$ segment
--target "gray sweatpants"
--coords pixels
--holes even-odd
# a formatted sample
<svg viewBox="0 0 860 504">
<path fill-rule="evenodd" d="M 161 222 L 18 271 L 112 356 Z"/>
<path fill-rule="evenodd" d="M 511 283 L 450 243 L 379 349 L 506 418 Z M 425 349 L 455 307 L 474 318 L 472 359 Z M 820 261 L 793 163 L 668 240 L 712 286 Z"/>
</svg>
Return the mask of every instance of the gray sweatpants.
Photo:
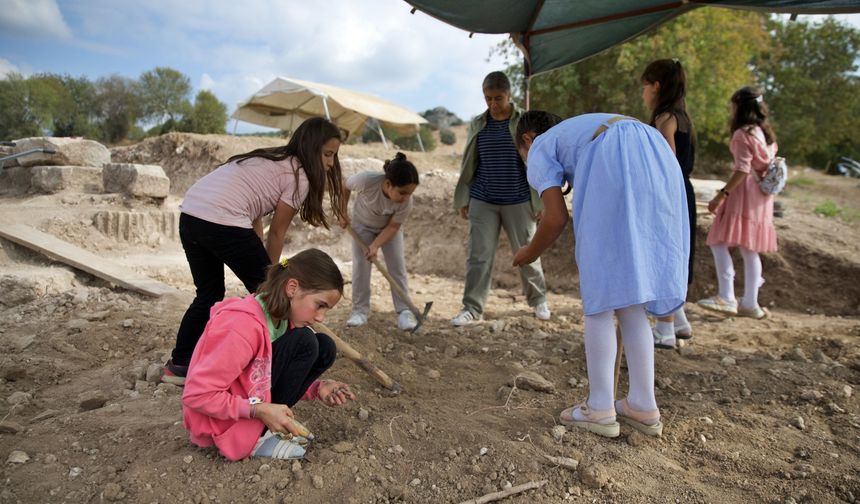
<svg viewBox="0 0 860 504">
<path fill-rule="evenodd" d="M 481 315 L 491 284 L 491 279 L 500 233 L 500 227 L 504 228 L 514 254 L 530 241 L 536 230 L 536 223 L 531 211 L 530 202 L 512 205 L 496 205 L 472 198 L 469 205 L 469 245 L 463 301 L 463 306 L 474 315 Z M 520 267 L 520 274 L 524 293 L 530 306 L 534 307 L 546 301 L 546 287 L 540 260 Z"/>
<path fill-rule="evenodd" d="M 372 263 L 366 259 L 360 246 L 353 239 L 352 248 L 353 264 L 352 287 L 352 312 L 368 315 L 370 311 L 370 282 Z M 403 236 L 402 231 L 398 231 L 391 240 L 382 246 L 380 250 L 384 258 L 387 271 L 402 290 L 408 295 L 407 275 L 405 266 Z M 368 228 L 353 220 L 352 227 L 366 244 L 370 244 L 383 230 Z M 407 303 L 391 288 L 392 299 L 396 313 L 409 309 Z"/>
</svg>

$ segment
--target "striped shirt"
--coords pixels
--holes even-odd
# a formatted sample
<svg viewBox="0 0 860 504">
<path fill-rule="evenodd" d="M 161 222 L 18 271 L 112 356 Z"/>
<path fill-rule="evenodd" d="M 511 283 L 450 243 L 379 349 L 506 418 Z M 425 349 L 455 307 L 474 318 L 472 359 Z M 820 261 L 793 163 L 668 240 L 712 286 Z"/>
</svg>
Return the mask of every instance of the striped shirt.
<svg viewBox="0 0 860 504">
<path fill-rule="evenodd" d="M 477 135 L 478 165 L 473 179 L 470 186 L 470 196 L 484 202 L 500 205 L 506 205 L 524 203 L 530 200 L 529 187 L 524 166 L 514 144 L 509 128 L 509 120 L 495 120 L 488 114 L 486 126 Z"/>
</svg>

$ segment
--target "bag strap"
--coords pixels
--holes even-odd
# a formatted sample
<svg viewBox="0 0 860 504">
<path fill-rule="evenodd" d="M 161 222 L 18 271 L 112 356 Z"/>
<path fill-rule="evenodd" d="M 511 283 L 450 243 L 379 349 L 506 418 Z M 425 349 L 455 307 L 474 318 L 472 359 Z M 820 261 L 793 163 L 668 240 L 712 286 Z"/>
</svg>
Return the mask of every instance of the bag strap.
<svg viewBox="0 0 860 504">
<path fill-rule="evenodd" d="M 632 117 L 621 115 L 616 115 L 606 121 L 597 128 L 593 134 L 592 139 L 593 140 L 595 139 L 608 129 L 608 127 L 617 122 L 624 120 L 629 120 L 638 121 L 638 119 Z"/>
</svg>

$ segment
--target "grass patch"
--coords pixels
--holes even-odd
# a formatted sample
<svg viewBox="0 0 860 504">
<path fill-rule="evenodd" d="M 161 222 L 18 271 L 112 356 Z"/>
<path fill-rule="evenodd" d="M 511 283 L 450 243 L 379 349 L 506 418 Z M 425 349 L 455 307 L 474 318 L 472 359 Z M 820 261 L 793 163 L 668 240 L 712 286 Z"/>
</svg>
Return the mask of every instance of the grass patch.
<svg viewBox="0 0 860 504">
<path fill-rule="evenodd" d="M 839 216 L 843 213 L 843 209 L 830 200 L 827 200 L 815 207 L 814 212 L 819 215 L 830 218 Z"/>
<path fill-rule="evenodd" d="M 801 176 L 795 177 L 789 179 L 785 184 L 795 187 L 807 187 L 815 185 L 815 181 L 813 179 L 806 177 Z"/>
</svg>

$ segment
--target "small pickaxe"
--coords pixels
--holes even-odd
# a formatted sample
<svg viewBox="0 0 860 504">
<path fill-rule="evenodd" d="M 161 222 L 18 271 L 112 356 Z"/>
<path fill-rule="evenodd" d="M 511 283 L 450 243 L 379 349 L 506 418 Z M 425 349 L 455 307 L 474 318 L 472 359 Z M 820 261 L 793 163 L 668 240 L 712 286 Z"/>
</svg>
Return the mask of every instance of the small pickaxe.
<svg viewBox="0 0 860 504">
<path fill-rule="evenodd" d="M 432 306 L 433 302 L 426 302 L 423 312 L 414 305 L 408 296 L 380 263 L 377 258 L 373 258 L 372 262 L 388 281 L 391 286 L 407 305 L 410 310 L 415 316 L 417 320 L 417 324 L 410 332 L 414 333 L 420 328 L 427 316 Z M 346 228 L 352 237 L 361 248 L 363 252 L 367 253 L 369 249 L 357 232 L 348 224 Z"/>
</svg>

